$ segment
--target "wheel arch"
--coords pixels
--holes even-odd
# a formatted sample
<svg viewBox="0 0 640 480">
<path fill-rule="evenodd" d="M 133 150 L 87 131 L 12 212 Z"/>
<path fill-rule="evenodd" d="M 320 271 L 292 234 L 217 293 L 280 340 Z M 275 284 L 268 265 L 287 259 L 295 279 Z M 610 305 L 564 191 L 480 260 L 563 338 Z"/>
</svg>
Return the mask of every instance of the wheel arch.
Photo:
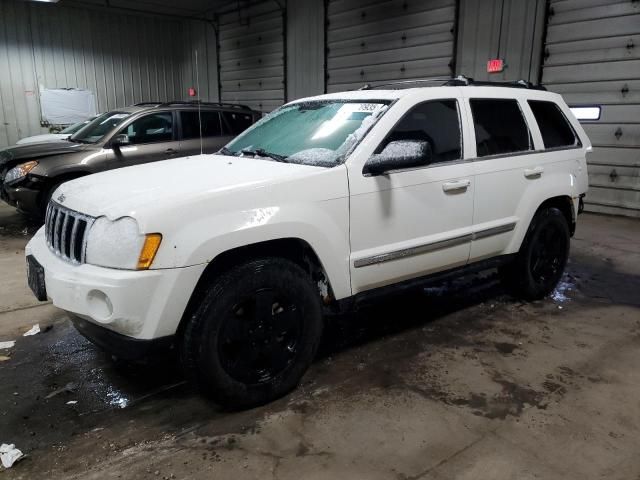
<svg viewBox="0 0 640 480">
<path fill-rule="evenodd" d="M 198 303 L 205 293 L 207 288 L 216 277 L 232 268 L 239 263 L 263 257 L 275 257 L 288 259 L 299 266 L 308 273 L 318 288 L 318 292 L 325 307 L 330 309 L 335 303 L 335 297 L 329 277 L 318 255 L 308 242 L 300 238 L 293 237 L 268 240 L 252 244 L 240 246 L 222 252 L 212 259 L 202 273 L 192 292 L 176 331 L 177 337 L 181 336 L 187 321 L 196 310 Z"/>
</svg>

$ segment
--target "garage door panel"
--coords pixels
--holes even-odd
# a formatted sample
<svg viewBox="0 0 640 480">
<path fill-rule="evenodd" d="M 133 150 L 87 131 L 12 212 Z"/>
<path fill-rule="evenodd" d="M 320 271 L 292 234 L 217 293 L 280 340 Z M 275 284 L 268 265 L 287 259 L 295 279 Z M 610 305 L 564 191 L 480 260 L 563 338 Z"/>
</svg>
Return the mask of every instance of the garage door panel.
<svg viewBox="0 0 640 480">
<path fill-rule="evenodd" d="M 328 45 L 332 57 L 337 56 L 374 52 L 384 50 L 399 49 L 421 45 L 426 45 L 444 42 L 452 40 L 450 24 L 437 24 L 435 25 L 404 30 L 400 36 L 397 32 L 382 34 L 376 34 L 365 37 L 361 37 L 354 39 L 335 42 Z"/>
<path fill-rule="evenodd" d="M 585 199 L 586 210 L 606 213 L 640 217 L 640 211 L 637 206 L 640 204 L 640 192 L 614 188 L 594 186 L 589 191 Z"/>
<path fill-rule="evenodd" d="M 640 80 L 620 80 L 618 81 L 607 81 L 583 83 L 550 84 L 544 83 L 552 90 L 561 94 L 568 104 L 593 104 L 596 99 L 600 103 L 612 104 L 610 103 L 619 103 L 623 104 L 640 102 Z"/>
<path fill-rule="evenodd" d="M 634 148 L 596 148 L 587 158 L 589 165 L 591 164 L 605 166 L 618 166 L 624 168 L 636 168 L 640 167 L 640 149 Z"/>
<path fill-rule="evenodd" d="M 220 63 L 229 63 L 261 58 L 266 60 L 272 58 L 282 59 L 284 52 L 281 41 L 274 42 L 265 42 L 245 48 L 239 49 L 228 49 L 223 53 L 222 45 L 220 48 Z"/>
<path fill-rule="evenodd" d="M 395 50 L 390 50 L 336 57 L 333 57 L 327 61 L 329 69 L 336 69 L 347 68 L 355 64 L 363 64 L 367 65 L 384 64 L 434 58 L 444 58 L 448 60 L 448 54 L 453 47 L 452 42 L 447 42 L 428 45 L 423 45 Z"/>
<path fill-rule="evenodd" d="M 221 82 L 229 81 L 236 82 L 239 80 L 243 80 L 278 79 L 282 82 L 282 78 L 281 74 L 284 64 L 270 67 L 262 67 L 254 69 L 250 69 L 227 71 L 221 71 Z M 226 86 L 222 91 L 226 90 Z"/>
<path fill-rule="evenodd" d="M 547 43 L 549 44 L 586 39 L 603 38 L 614 36 L 638 34 L 640 29 L 640 14 L 620 17 L 607 18 L 566 24 L 549 24 L 547 31 Z"/>
<path fill-rule="evenodd" d="M 343 13 L 337 14 L 330 13 L 329 29 L 335 29 L 348 28 L 354 25 L 367 25 L 373 23 L 378 23 L 389 18 L 393 13 L 397 13 L 407 17 L 416 17 L 422 21 L 427 18 L 432 18 L 431 24 L 449 20 L 449 10 L 454 7 L 454 3 L 450 1 L 434 3 L 432 2 L 408 2 L 405 0 L 394 0 L 380 4 L 361 7 L 349 10 Z"/>
<path fill-rule="evenodd" d="M 282 89 L 267 90 L 263 89 L 259 89 L 251 90 L 248 88 L 233 91 L 231 90 L 226 91 L 223 95 L 223 101 L 228 101 L 228 99 L 233 98 L 241 99 L 243 101 L 251 101 L 253 102 L 263 100 L 277 100 L 281 97 L 283 93 Z"/>
<path fill-rule="evenodd" d="M 357 82 L 357 78 L 361 79 L 360 85 L 369 82 L 385 81 L 390 79 L 397 80 L 402 80 L 414 78 L 421 78 L 448 75 L 448 58 L 439 58 L 441 59 L 423 60 L 416 62 L 412 62 L 411 68 L 405 68 L 404 73 L 402 70 L 404 63 L 394 63 L 364 67 L 358 67 L 332 70 L 331 83 L 349 83 L 350 81 Z"/>
<path fill-rule="evenodd" d="M 396 4 L 400 3 L 400 7 L 404 9 L 403 4 L 408 2 L 397 2 L 399 1 L 390 2 L 390 0 L 332 0 L 328 6 L 328 14 L 331 16 L 338 16 L 339 14 L 354 10 L 354 9 L 374 6 L 392 3 Z M 429 8 L 436 8 L 451 5 L 451 0 L 433 0 L 423 3 L 428 4 Z"/>
<path fill-rule="evenodd" d="M 634 75 L 639 75 L 634 72 L 640 72 L 640 60 L 629 60 L 627 61 L 621 61 L 601 62 L 577 65 L 563 66 L 553 66 L 545 67 L 543 75 L 543 83 L 565 83 L 578 80 L 585 82 L 592 81 L 617 80 L 623 80 L 632 79 Z"/>
<path fill-rule="evenodd" d="M 283 13 L 275 2 L 261 2 L 252 6 L 220 17 L 219 32 L 219 59 L 221 98 L 225 101 L 249 104 L 254 107 L 259 107 L 260 111 L 266 112 L 285 102 L 285 69 L 284 24 Z"/>
<path fill-rule="evenodd" d="M 552 6 L 554 14 L 550 17 L 550 25 L 558 23 L 567 23 L 585 21 L 610 17 L 614 17 L 632 15 L 640 13 L 640 8 L 636 2 L 628 1 L 619 1 L 615 3 L 609 2 L 603 5 L 591 6 L 585 5 L 572 10 L 562 10 L 558 11 Z"/>
<path fill-rule="evenodd" d="M 622 175 L 615 167 L 612 172 L 598 173 L 589 172 L 589 177 L 590 187 L 609 188 L 621 189 L 636 192 L 640 192 L 640 187 L 638 183 L 638 177 L 630 175 Z"/>
<path fill-rule="evenodd" d="M 637 147 L 640 143 L 640 124 L 626 124 L 622 125 L 610 124 L 592 124 L 583 124 L 584 129 L 594 146 Z M 620 135 L 616 136 L 619 131 Z"/>
<path fill-rule="evenodd" d="M 329 0 L 327 11 L 328 19 L 327 42 L 327 90 L 332 92 L 363 85 L 367 82 L 381 82 L 412 79 L 433 76 L 450 76 L 452 72 L 454 49 L 455 0 L 431 0 L 419 2 L 408 2 L 404 0 L 389 0 L 381 2 L 367 2 L 360 0 Z"/>
<path fill-rule="evenodd" d="M 552 0 L 551 5 L 556 13 L 565 12 L 571 10 L 575 10 L 583 8 L 589 8 L 609 5 L 626 1 L 627 0 Z"/>
<path fill-rule="evenodd" d="M 640 59 L 640 34 L 626 37 L 615 37 L 595 40 L 572 42 L 550 45 L 545 49 L 546 63 L 547 66 L 569 65 L 584 63 L 592 63 L 596 61 L 629 60 Z"/>
</svg>

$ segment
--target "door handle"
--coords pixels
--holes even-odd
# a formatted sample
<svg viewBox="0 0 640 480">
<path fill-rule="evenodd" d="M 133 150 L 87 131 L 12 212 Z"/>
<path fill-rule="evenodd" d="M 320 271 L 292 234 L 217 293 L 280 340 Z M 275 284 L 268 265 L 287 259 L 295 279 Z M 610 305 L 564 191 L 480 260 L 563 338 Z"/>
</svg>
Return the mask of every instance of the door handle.
<svg viewBox="0 0 640 480">
<path fill-rule="evenodd" d="M 179 153 L 176 151 L 178 150 L 172 149 L 174 148 L 170 148 L 166 150 L 165 149 L 165 154 L 172 155 Z"/>
<path fill-rule="evenodd" d="M 544 168 L 539 166 L 529 169 L 525 169 L 524 172 L 524 176 L 527 178 L 539 178 L 542 174 L 544 170 Z"/>
<path fill-rule="evenodd" d="M 461 180 L 459 181 L 447 182 L 443 184 L 443 192 L 447 192 L 466 191 L 471 184 L 470 180 Z"/>
</svg>

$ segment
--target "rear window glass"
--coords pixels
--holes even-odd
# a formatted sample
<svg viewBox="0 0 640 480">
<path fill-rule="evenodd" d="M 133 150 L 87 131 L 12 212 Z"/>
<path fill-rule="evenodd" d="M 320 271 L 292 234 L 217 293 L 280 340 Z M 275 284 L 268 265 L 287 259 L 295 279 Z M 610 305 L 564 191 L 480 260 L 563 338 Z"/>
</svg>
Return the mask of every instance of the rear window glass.
<svg viewBox="0 0 640 480">
<path fill-rule="evenodd" d="M 526 151 L 531 149 L 530 134 L 524 118 L 517 101 L 512 99 L 471 99 L 470 103 L 474 121 L 477 152 L 478 157 Z"/>
<path fill-rule="evenodd" d="M 253 124 L 252 114 L 234 112 L 230 112 L 226 111 L 221 113 L 224 117 L 232 135 L 237 135 L 241 133 Z"/>
<path fill-rule="evenodd" d="M 553 148 L 575 146 L 578 142 L 572 127 L 568 122 L 563 113 L 555 103 L 546 101 L 535 101 L 531 100 L 527 102 L 531 108 L 540 130 L 545 148 Z"/>
<path fill-rule="evenodd" d="M 180 111 L 182 126 L 182 138 L 186 140 L 189 139 L 196 139 L 200 137 L 200 118 L 202 121 L 202 133 L 203 137 L 214 137 L 222 135 L 221 128 L 220 117 L 218 112 L 204 111 L 200 112 L 196 111 Z"/>
</svg>

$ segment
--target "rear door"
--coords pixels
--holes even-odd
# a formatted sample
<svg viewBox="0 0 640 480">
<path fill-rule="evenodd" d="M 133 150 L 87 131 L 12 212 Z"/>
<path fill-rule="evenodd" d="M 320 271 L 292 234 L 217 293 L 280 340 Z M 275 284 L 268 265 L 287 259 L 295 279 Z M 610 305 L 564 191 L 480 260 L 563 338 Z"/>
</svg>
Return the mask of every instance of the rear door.
<svg viewBox="0 0 640 480">
<path fill-rule="evenodd" d="M 200 111 L 195 110 L 184 110 L 179 112 L 181 129 L 180 150 L 182 156 L 196 155 L 202 152 L 206 154 L 214 153 L 229 142 L 232 137 L 226 134 L 223 129 L 221 116 L 219 111 L 205 110 Z M 202 143 L 200 138 L 202 134 Z"/>
<path fill-rule="evenodd" d="M 474 239 L 471 246 L 470 262 L 498 255 L 505 252 L 520 220 L 518 209 L 525 190 L 530 182 L 541 182 L 542 175 L 538 173 L 543 168 L 535 163 L 542 156 L 535 154 L 534 140 L 525 113 L 526 105 L 518 99 L 516 95 L 496 97 L 496 88 L 469 87 L 464 90 L 471 126 L 470 130 L 474 135 L 475 156 L 474 160 L 475 172 L 475 190 L 473 227 Z"/>
</svg>

